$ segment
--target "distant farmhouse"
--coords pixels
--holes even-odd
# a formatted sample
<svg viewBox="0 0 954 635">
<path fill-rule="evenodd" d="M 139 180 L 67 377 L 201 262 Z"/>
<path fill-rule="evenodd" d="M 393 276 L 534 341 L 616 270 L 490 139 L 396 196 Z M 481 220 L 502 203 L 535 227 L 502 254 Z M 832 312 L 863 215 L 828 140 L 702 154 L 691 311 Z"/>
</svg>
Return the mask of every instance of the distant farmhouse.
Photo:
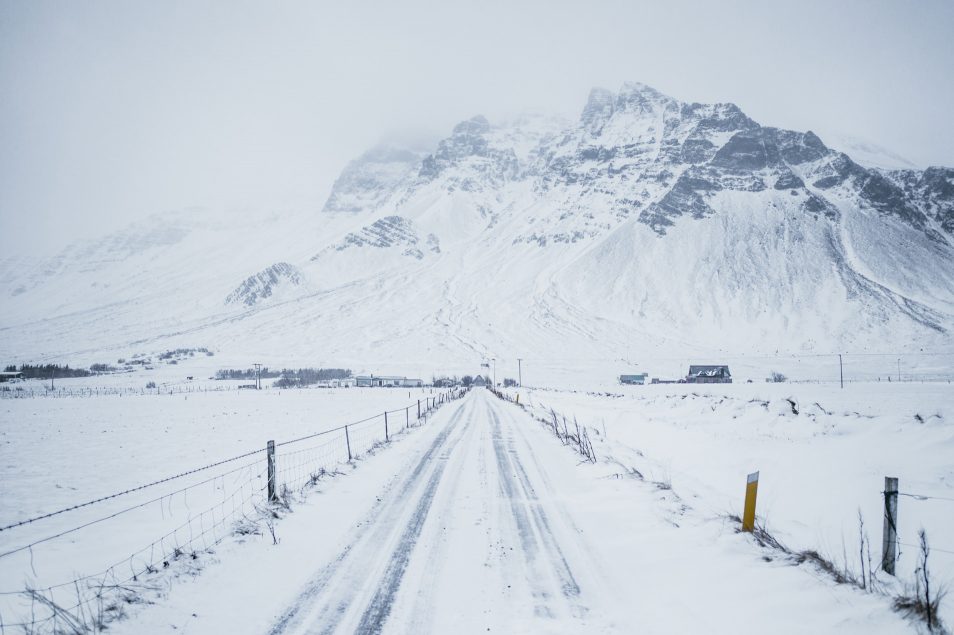
<svg viewBox="0 0 954 635">
<path fill-rule="evenodd" d="M 645 372 L 641 374 L 623 375 L 619 375 L 619 383 L 626 385 L 645 385 L 648 376 Z"/>
<path fill-rule="evenodd" d="M 685 383 L 732 383 L 732 379 L 728 365 L 691 365 Z"/>
<path fill-rule="evenodd" d="M 17 381 L 23 379 L 23 373 L 18 371 L 6 371 L 4 372 L 0 372 L 0 382 Z"/>
<path fill-rule="evenodd" d="M 424 384 L 422 379 L 392 376 L 376 376 L 372 375 L 364 376 L 359 375 L 354 378 L 356 387 L 422 387 Z"/>
<path fill-rule="evenodd" d="M 487 386 L 489 382 L 480 375 L 477 375 L 473 380 L 471 385 L 477 387 L 482 387 Z"/>
<path fill-rule="evenodd" d="M 355 378 L 334 378 L 332 379 L 320 380 L 315 383 L 316 387 L 321 388 L 344 388 L 356 386 Z"/>
</svg>

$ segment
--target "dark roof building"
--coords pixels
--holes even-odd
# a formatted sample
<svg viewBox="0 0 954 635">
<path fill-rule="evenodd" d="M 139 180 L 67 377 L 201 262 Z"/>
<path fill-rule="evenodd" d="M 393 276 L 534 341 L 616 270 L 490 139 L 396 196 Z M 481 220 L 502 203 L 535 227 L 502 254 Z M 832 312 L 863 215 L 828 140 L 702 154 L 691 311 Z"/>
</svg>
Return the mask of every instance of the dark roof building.
<svg viewBox="0 0 954 635">
<path fill-rule="evenodd" d="M 732 383 L 731 374 L 727 365 L 691 365 L 686 380 L 687 383 Z"/>
</svg>

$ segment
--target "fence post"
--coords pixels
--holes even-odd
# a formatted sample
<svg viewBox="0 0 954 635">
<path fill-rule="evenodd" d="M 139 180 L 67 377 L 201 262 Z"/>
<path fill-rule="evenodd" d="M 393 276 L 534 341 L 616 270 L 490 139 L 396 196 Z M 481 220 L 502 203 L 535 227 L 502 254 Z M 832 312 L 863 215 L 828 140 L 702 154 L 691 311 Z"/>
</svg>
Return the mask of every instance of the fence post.
<svg viewBox="0 0 954 635">
<path fill-rule="evenodd" d="M 276 482 L 275 441 L 270 439 L 267 443 L 267 487 L 268 501 L 271 502 L 277 501 Z"/>
<path fill-rule="evenodd" d="M 883 537 L 882 568 L 887 574 L 895 575 L 896 550 L 897 546 L 897 534 L 898 478 L 885 477 L 884 496 L 884 514 Z"/>
<path fill-rule="evenodd" d="M 417 419 L 420 420 L 421 416 L 421 412 L 420 401 L 418 398 L 417 403 Z"/>
<path fill-rule="evenodd" d="M 345 431 L 346 441 L 348 456 L 348 461 L 351 462 L 352 460 L 352 456 L 350 442 L 350 438 L 348 429 L 348 425 L 345 425 L 344 429 Z"/>
<path fill-rule="evenodd" d="M 386 442 L 389 442 L 388 426 L 388 422 L 387 413 L 385 410 L 384 415 L 385 430 L 386 436 Z"/>
<path fill-rule="evenodd" d="M 742 531 L 751 532 L 755 529 L 755 514 L 759 472 L 757 471 L 747 476 L 747 482 L 742 524 Z"/>
<path fill-rule="evenodd" d="M 409 426 L 409 407 L 407 407 L 406 410 L 406 418 L 405 429 L 407 430 Z"/>
</svg>

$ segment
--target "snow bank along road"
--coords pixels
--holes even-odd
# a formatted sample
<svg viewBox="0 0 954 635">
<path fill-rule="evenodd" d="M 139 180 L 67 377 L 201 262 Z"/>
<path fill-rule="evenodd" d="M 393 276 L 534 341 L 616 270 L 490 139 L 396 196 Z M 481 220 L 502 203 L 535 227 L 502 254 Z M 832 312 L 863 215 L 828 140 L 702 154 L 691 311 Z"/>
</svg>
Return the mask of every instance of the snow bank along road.
<svg viewBox="0 0 954 635">
<path fill-rule="evenodd" d="M 438 411 L 433 420 L 369 459 L 351 475 L 337 479 L 318 497 L 281 522 L 279 545 L 237 551 L 191 582 L 174 585 L 167 601 L 118 626 L 117 632 L 262 633 L 285 635 L 312 633 L 778 633 L 910 633 L 913 629 L 889 609 L 886 602 L 830 583 L 806 568 L 766 561 L 765 554 L 721 518 L 694 517 L 666 491 L 644 481 L 610 478 L 619 466 L 577 464 L 578 457 L 524 412 L 480 389 Z"/>
</svg>

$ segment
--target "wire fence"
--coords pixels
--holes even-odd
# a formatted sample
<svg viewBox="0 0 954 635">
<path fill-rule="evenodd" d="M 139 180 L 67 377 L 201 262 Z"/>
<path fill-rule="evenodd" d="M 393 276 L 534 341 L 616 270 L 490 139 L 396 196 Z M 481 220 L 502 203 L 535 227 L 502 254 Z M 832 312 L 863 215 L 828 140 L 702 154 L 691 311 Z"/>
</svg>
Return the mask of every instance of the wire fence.
<svg viewBox="0 0 954 635">
<path fill-rule="evenodd" d="M 59 386 L 39 385 L 33 382 L 25 386 L 19 383 L 6 382 L 0 385 L 0 399 L 73 398 L 91 398 L 107 396 L 120 397 L 129 397 L 153 395 L 187 395 L 192 394 L 243 391 L 254 387 L 246 385 L 238 385 L 233 382 L 221 385 L 195 384 L 162 384 L 152 387 L 112 386 Z M 261 390 L 269 390 L 269 386 L 263 385 Z"/>
<path fill-rule="evenodd" d="M 572 446 L 586 460 L 593 463 L 597 462 L 595 450 L 586 426 L 581 426 L 574 415 L 570 421 L 565 415 L 558 414 L 552 407 L 545 418 L 534 415 L 536 419 L 542 423 L 565 445 Z M 519 401 L 519 395 L 515 396 L 497 390 L 491 389 L 494 395 L 501 400 L 513 403 L 526 409 Z"/>
<path fill-rule="evenodd" d="M 274 519 L 290 509 L 289 497 L 301 498 L 324 477 L 340 473 L 340 467 L 382 447 L 395 436 L 423 423 L 443 404 L 462 395 L 460 390 L 448 390 L 387 412 L 330 429 L 274 444 L 275 495 L 270 490 L 266 446 L 143 484 L 0 527 L 0 634 L 10 629 L 30 633 L 97 632 L 170 583 L 178 575 L 192 575 L 207 565 L 217 546 L 229 539 L 241 541 L 274 535 Z"/>
<path fill-rule="evenodd" d="M 794 562 L 799 564 L 806 560 L 805 554 L 811 556 L 810 560 L 822 564 L 822 569 L 831 573 L 837 582 L 851 584 L 867 592 L 876 592 L 893 597 L 896 606 L 912 601 L 906 590 L 899 593 L 896 587 L 884 585 L 876 576 L 875 568 L 895 576 L 895 559 L 900 559 L 903 552 L 902 547 L 913 549 L 917 554 L 914 575 L 915 600 L 925 612 L 918 613 L 930 628 L 945 594 L 943 587 L 932 596 L 927 595 L 926 584 L 922 590 L 919 576 L 926 576 L 928 557 L 938 553 L 944 559 L 954 557 L 954 544 L 944 541 L 940 547 L 929 544 L 923 527 L 918 533 L 921 544 L 904 541 L 897 522 L 897 505 L 889 506 L 888 493 L 881 491 L 884 501 L 885 535 L 881 558 L 874 563 L 870 551 L 871 546 L 867 534 L 862 536 L 860 548 L 864 552 L 866 542 L 868 550 L 868 566 L 861 558 L 860 573 L 848 563 L 846 551 L 843 564 L 834 564 L 814 550 L 795 553 L 760 528 L 761 535 L 755 539 L 760 545 L 780 549 L 790 556 L 795 556 Z M 516 404 L 555 435 L 565 445 L 571 446 L 588 461 L 596 463 L 596 455 L 589 437 L 589 430 L 605 440 L 605 428 L 602 436 L 597 428 L 578 423 L 575 416 L 570 419 L 549 406 L 520 404 L 519 394 L 493 390 L 494 394 L 501 400 Z M 954 497 L 906 491 L 891 491 L 895 498 L 904 497 L 913 501 L 935 505 L 954 505 Z M 946 560 L 941 569 L 949 571 L 950 560 Z M 668 489 L 672 486 L 667 483 L 655 483 Z M 543 410 L 543 415 L 536 414 L 538 410 Z M 946 533 L 941 541 L 948 539 Z M 641 481 L 643 476 L 637 472 Z M 741 523 L 741 518 L 734 519 Z"/>
<path fill-rule="evenodd" d="M 895 495 L 920 502 L 928 502 L 932 504 L 945 505 L 950 505 L 954 504 L 954 497 L 941 496 L 899 491 Z M 942 547 L 938 547 L 930 545 L 930 553 L 938 553 L 947 556 L 954 556 L 954 541 L 949 544 L 944 543 Z M 917 544 L 912 544 L 901 540 L 901 532 L 897 533 L 897 545 L 920 550 L 921 546 Z M 884 496 L 884 490 L 880 493 Z"/>
</svg>

